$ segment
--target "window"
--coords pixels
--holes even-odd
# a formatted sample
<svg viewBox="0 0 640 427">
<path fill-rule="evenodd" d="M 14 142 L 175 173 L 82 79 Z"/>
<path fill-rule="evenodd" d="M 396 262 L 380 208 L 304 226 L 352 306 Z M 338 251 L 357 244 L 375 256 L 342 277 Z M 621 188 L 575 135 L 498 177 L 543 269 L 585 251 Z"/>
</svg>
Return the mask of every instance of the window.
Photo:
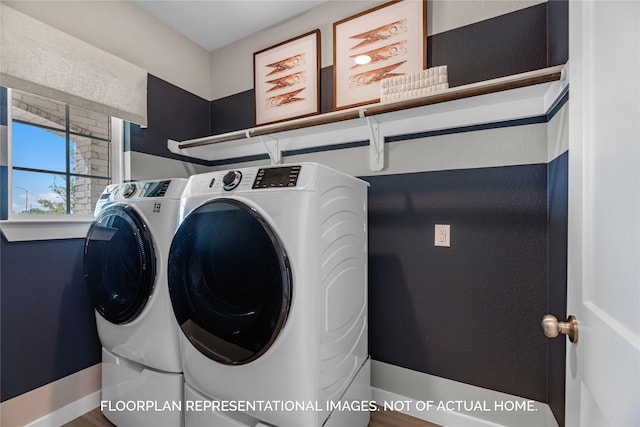
<svg viewBox="0 0 640 427">
<path fill-rule="evenodd" d="M 9 216 L 37 219 L 37 215 L 64 215 L 68 214 L 91 215 L 97 201 L 105 186 L 111 183 L 112 173 L 111 120 L 109 116 L 16 90 L 10 90 L 11 95 L 7 97 L 11 113 L 10 147 L 11 167 Z"/>
</svg>

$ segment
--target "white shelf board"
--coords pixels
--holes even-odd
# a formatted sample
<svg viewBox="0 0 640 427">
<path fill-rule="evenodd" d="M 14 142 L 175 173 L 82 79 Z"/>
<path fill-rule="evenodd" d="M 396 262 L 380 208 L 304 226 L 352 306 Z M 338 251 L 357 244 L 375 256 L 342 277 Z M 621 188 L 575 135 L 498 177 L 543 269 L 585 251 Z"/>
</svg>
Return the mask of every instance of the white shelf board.
<svg viewBox="0 0 640 427">
<path fill-rule="evenodd" d="M 447 89 L 432 96 L 451 95 L 477 89 L 489 88 L 493 85 L 506 83 L 555 70 L 562 71 L 562 76 L 559 80 L 494 92 L 372 115 L 367 113 L 373 109 L 388 106 L 393 108 L 395 104 L 376 104 L 349 110 L 347 112 L 358 112 L 359 117 L 351 119 L 310 126 L 306 125 L 309 119 L 299 119 L 286 122 L 287 129 L 299 123 L 306 127 L 282 130 L 282 124 L 265 126 L 182 142 L 168 140 L 168 147 L 171 152 L 208 161 L 232 159 L 248 156 L 262 155 L 266 153 L 265 141 L 271 149 L 276 143 L 279 151 L 299 150 L 369 140 L 370 132 L 367 117 L 378 123 L 380 138 L 391 136 L 425 132 L 535 117 L 546 114 L 565 92 L 568 86 L 564 65 L 543 70 Z M 343 115 L 345 110 L 321 115 L 330 121 L 332 117 Z M 207 144 L 180 149 L 180 144 L 195 143 Z M 214 142 L 222 137 L 233 139 L 223 142 Z M 263 136 L 251 136 L 256 133 L 269 133 Z"/>
</svg>

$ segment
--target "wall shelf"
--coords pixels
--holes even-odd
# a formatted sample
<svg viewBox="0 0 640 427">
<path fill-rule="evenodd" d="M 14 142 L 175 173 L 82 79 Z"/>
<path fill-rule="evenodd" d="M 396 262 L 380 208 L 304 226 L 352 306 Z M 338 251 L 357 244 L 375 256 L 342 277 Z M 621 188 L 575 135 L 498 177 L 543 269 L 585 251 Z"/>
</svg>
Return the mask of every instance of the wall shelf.
<svg viewBox="0 0 640 427">
<path fill-rule="evenodd" d="M 380 103 L 222 134 L 180 142 L 168 139 L 167 147 L 173 153 L 209 161 L 231 159 L 247 156 L 269 154 L 274 164 L 279 162 L 283 151 L 299 150 L 369 140 L 371 147 L 370 161 L 372 170 L 381 170 L 384 166 L 384 141 L 386 137 L 526 118 L 534 117 L 546 114 L 560 98 L 568 88 L 567 66 L 563 65 L 462 86 L 454 87 L 425 97 L 391 103 Z"/>
</svg>

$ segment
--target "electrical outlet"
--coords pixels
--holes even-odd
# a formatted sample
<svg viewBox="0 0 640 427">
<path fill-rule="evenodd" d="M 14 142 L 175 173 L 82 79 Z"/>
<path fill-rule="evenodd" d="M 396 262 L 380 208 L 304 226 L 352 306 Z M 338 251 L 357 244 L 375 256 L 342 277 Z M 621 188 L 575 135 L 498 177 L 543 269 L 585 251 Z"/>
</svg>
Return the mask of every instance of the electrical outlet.
<svg viewBox="0 0 640 427">
<path fill-rule="evenodd" d="M 436 224 L 435 227 L 435 234 L 434 245 L 440 247 L 450 247 L 450 225 Z"/>
</svg>

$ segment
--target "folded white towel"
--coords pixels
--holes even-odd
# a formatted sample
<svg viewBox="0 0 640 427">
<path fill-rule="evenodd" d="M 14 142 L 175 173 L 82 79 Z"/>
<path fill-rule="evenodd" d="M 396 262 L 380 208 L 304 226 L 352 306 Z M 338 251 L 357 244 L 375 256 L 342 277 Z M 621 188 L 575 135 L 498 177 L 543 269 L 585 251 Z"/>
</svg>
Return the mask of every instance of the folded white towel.
<svg viewBox="0 0 640 427">
<path fill-rule="evenodd" d="M 394 102 L 433 94 L 449 88 L 447 65 L 428 68 L 415 73 L 405 74 L 401 76 L 385 79 L 380 83 L 380 98 L 381 102 Z"/>
</svg>

